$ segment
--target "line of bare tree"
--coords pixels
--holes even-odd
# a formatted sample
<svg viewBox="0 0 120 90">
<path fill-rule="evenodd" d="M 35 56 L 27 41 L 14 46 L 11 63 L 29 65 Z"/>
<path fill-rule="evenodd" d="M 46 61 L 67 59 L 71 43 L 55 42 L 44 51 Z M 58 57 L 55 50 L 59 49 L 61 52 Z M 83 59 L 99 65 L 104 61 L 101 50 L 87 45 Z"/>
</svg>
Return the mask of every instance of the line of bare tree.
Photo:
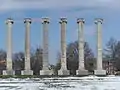
<svg viewBox="0 0 120 90">
<path fill-rule="evenodd" d="M 115 62 L 115 66 L 119 72 L 120 68 L 120 41 L 115 40 L 117 39 L 112 38 L 107 42 L 106 46 L 107 47 L 103 49 L 103 60 L 113 61 Z M 75 75 L 76 71 L 78 68 L 78 42 L 76 41 L 74 42 L 72 42 L 67 45 L 67 68 L 71 71 L 69 72 L 73 75 Z M 39 47 L 36 48 L 31 50 L 31 68 L 34 72 L 35 75 L 39 75 L 39 72 L 42 68 L 42 55 L 43 49 Z M 96 57 L 95 57 L 93 52 L 88 43 L 89 42 L 85 42 L 84 47 L 84 51 L 85 49 L 84 53 L 85 67 L 85 68 L 90 71 L 93 71 L 96 67 Z M 16 70 L 23 70 L 24 68 L 24 52 L 17 52 L 19 53 L 14 53 L 13 56 L 13 69 Z M 6 69 L 6 63 L 2 63 L 2 61 L 6 61 L 6 51 L 5 51 L 1 49 L 0 52 L 0 69 L 1 71 L 5 69 Z M 56 74 L 57 74 L 57 70 L 61 69 L 60 68 L 60 53 L 58 53 L 57 57 L 57 61 L 58 61 L 56 65 L 50 65 L 51 68 L 49 69 L 54 69 L 55 73 Z"/>
</svg>

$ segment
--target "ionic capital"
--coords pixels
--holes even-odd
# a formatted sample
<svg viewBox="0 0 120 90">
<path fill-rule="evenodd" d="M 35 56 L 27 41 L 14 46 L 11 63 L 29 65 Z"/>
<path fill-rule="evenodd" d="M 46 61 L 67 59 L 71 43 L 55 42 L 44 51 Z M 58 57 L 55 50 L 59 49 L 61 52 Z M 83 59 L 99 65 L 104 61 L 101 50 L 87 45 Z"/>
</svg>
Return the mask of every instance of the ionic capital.
<svg viewBox="0 0 120 90">
<path fill-rule="evenodd" d="M 95 20 L 95 24 L 101 23 L 102 25 L 103 19 L 101 18 L 96 18 Z"/>
<path fill-rule="evenodd" d="M 42 24 L 46 23 L 50 23 L 50 22 L 49 18 L 42 18 Z"/>
<path fill-rule="evenodd" d="M 77 21 L 77 23 L 85 23 L 85 19 L 83 18 L 78 18 Z"/>
<path fill-rule="evenodd" d="M 59 21 L 60 24 L 65 23 L 67 23 L 67 18 L 60 18 L 60 23 Z"/>
<path fill-rule="evenodd" d="M 32 21 L 31 18 L 25 18 L 24 21 L 24 23 L 30 23 L 31 25 Z"/>
<path fill-rule="evenodd" d="M 9 23 L 13 24 L 14 22 L 12 18 L 6 18 L 8 19 L 4 22 L 7 24 Z"/>
</svg>

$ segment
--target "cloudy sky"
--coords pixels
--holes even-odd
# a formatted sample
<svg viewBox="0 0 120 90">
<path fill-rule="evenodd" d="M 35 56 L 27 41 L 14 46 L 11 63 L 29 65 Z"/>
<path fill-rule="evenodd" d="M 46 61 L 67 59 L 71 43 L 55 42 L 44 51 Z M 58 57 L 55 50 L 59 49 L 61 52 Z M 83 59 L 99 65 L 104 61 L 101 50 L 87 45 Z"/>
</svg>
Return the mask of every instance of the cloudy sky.
<svg viewBox="0 0 120 90">
<path fill-rule="evenodd" d="M 20 51 L 24 51 L 24 35 L 25 29 L 23 21 L 24 18 L 29 17 L 33 19 L 33 21 L 31 27 L 31 48 L 34 48 L 40 45 L 42 48 L 42 27 L 41 23 L 40 18 L 45 17 L 49 17 L 50 19 L 49 32 L 49 50 L 50 54 L 49 55 L 50 63 L 56 63 L 56 60 L 57 52 L 60 51 L 60 28 L 59 21 L 60 17 L 66 17 L 68 21 L 67 28 L 67 43 L 73 42 L 78 39 L 77 38 L 77 26 L 76 19 L 79 18 L 85 18 L 86 23 L 85 24 L 85 33 L 84 31 L 86 41 L 89 42 L 91 48 L 92 48 L 95 54 L 96 50 L 96 39 L 95 35 L 96 27 L 95 29 L 94 19 L 97 18 L 102 18 L 104 19 L 103 26 L 103 46 L 105 49 L 105 45 L 110 38 L 110 37 L 114 37 L 115 39 L 120 40 L 120 33 L 119 26 L 120 17 L 119 19 L 120 13 L 120 1 L 118 0 L 69 0 L 0 0 L 0 34 L 1 32 L 0 39 L 0 43 L 1 41 L 0 48 L 7 50 L 6 49 L 6 33 L 7 31 L 5 23 L 6 18 L 10 17 L 14 19 L 13 32 L 13 53 Z"/>
</svg>

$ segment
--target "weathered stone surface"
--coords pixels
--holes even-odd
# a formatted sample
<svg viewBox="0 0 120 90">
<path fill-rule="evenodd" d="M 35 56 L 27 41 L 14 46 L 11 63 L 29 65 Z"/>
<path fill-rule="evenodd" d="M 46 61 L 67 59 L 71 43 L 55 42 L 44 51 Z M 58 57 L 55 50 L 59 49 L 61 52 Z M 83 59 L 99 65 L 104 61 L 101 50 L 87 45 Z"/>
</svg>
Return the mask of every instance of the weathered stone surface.
<svg viewBox="0 0 120 90">
<path fill-rule="evenodd" d="M 68 70 L 64 70 L 60 69 L 59 71 L 58 69 L 58 75 L 70 75 L 70 71 Z"/>
<path fill-rule="evenodd" d="M 13 70 L 3 70 L 3 75 L 15 75 L 15 71 Z"/>
<path fill-rule="evenodd" d="M 52 70 L 41 70 L 40 73 L 40 75 L 54 75 L 54 71 Z"/>
<path fill-rule="evenodd" d="M 69 70 L 67 70 L 67 66 L 66 57 L 66 29 L 67 19 L 65 18 L 61 18 L 60 22 L 61 26 L 61 68 L 62 69 L 58 70 L 58 75 L 69 75 L 69 73 L 70 75 Z"/>
<path fill-rule="evenodd" d="M 94 70 L 94 74 L 100 76 L 106 75 L 106 70 Z"/>
<path fill-rule="evenodd" d="M 76 75 L 85 76 L 83 75 L 88 75 L 88 70 L 76 70 Z"/>
<path fill-rule="evenodd" d="M 23 70 L 22 72 L 21 70 L 21 75 L 33 75 L 33 71 L 31 70 Z"/>
<path fill-rule="evenodd" d="M 6 22 L 8 30 L 7 31 L 7 56 L 6 60 L 7 58 L 6 63 L 7 64 L 6 67 L 7 70 L 4 70 L 3 73 L 6 74 L 10 75 L 8 74 L 12 75 L 13 74 L 12 65 L 12 30 L 13 20 L 10 18 L 8 18 Z"/>
<path fill-rule="evenodd" d="M 85 20 L 83 18 L 79 18 L 78 20 L 77 18 L 78 28 L 78 50 L 79 58 L 78 56 L 79 62 L 79 69 L 83 68 L 82 69 L 84 70 L 85 69 L 84 64 L 84 26 Z"/>
<path fill-rule="evenodd" d="M 26 28 L 25 33 L 25 70 L 21 71 L 21 75 L 33 75 L 33 71 L 31 70 L 30 61 L 30 28 L 31 22 L 32 22 L 30 18 L 26 18 L 24 21 L 25 25 L 25 30 Z"/>
<path fill-rule="evenodd" d="M 43 67 L 41 71 L 40 70 L 40 75 L 51 75 L 51 70 L 49 70 L 49 40 L 48 42 L 49 36 L 48 28 L 49 22 L 49 18 L 42 18 L 43 30 Z"/>
<path fill-rule="evenodd" d="M 79 66 L 77 71 L 76 69 L 76 75 L 83 75 L 81 76 L 86 75 L 88 75 L 88 71 L 86 69 L 85 71 L 84 60 L 84 25 L 85 21 L 84 18 L 79 18 L 78 20 L 77 18 L 78 28 L 78 50 L 79 58 L 78 56 L 79 62 Z"/>
<path fill-rule="evenodd" d="M 32 22 L 30 18 L 26 18 L 24 21 L 25 25 L 25 30 L 26 28 L 25 33 L 25 70 L 30 70 L 30 28 L 31 22 Z"/>
<path fill-rule="evenodd" d="M 98 17 L 95 21 L 95 23 L 97 27 L 97 70 L 94 71 L 94 74 L 97 75 L 106 75 L 106 70 L 103 70 L 102 63 L 102 56 L 103 58 L 102 53 L 102 25 L 103 19 L 99 18 Z"/>
</svg>

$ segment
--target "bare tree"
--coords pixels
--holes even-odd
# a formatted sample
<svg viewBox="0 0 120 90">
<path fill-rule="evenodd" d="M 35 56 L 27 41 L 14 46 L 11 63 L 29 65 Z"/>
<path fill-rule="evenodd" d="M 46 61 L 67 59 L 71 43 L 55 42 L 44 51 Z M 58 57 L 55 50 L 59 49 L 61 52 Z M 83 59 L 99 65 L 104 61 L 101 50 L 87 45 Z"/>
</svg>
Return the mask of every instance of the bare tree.
<svg viewBox="0 0 120 90">
<path fill-rule="evenodd" d="M 39 72 L 42 68 L 42 57 L 43 49 L 39 48 L 34 49 L 36 50 L 32 50 L 35 52 L 31 52 L 31 68 L 34 72 L 35 75 L 39 75 Z"/>
<path fill-rule="evenodd" d="M 5 70 L 6 68 L 6 55 L 7 57 L 6 51 L 5 51 L 1 49 L 0 52 L 0 70 Z"/>
<path fill-rule="evenodd" d="M 120 70 L 120 41 L 115 40 L 114 38 L 110 38 L 110 39 L 106 45 L 106 48 L 104 50 L 104 59 L 110 61 L 115 62 L 114 66 L 118 69 L 116 70 Z"/>
<path fill-rule="evenodd" d="M 76 42 L 73 42 L 67 45 L 67 68 L 71 71 L 69 72 L 73 75 L 75 75 L 76 71 L 78 68 L 78 61 L 79 63 L 78 58 L 78 41 L 74 41 Z M 91 70 L 92 69 L 93 71 L 95 62 L 93 51 L 92 53 L 92 49 L 90 49 L 89 44 L 86 42 L 85 41 L 84 48 L 84 54 L 85 64 L 85 68 L 89 70 L 90 69 Z M 61 68 L 60 67 L 60 62 L 58 62 L 56 66 L 57 69 Z M 60 53 L 58 56 L 58 61 L 60 61 Z"/>
</svg>

